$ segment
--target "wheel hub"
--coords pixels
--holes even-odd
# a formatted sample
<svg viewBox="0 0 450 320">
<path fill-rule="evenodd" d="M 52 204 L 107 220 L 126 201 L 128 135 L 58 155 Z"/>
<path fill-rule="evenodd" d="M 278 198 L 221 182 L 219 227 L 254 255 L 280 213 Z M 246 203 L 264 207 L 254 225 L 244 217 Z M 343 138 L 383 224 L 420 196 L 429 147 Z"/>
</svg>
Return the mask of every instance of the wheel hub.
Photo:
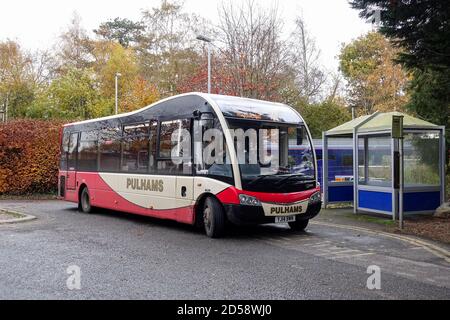
<svg viewBox="0 0 450 320">
<path fill-rule="evenodd" d="M 88 195 L 85 193 L 83 194 L 82 203 L 83 209 L 86 210 L 88 209 L 89 203 Z"/>
<path fill-rule="evenodd" d="M 205 227 L 209 230 L 211 226 L 211 210 L 207 205 L 204 210 L 203 215 Z"/>
</svg>

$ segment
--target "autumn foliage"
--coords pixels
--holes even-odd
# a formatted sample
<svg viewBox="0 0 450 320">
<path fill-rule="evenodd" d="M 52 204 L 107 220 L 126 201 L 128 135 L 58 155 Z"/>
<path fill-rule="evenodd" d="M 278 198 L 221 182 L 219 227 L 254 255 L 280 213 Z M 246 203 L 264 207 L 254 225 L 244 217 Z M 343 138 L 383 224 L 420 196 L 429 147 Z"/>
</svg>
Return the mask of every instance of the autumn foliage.
<svg viewBox="0 0 450 320">
<path fill-rule="evenodd" d="M 62 123 L 57 121 L 29 120 L 16 120 L 4 124 L 0 124 L 0 194 L 18 194 L 47 193 L 54 192 L 57 188 L 57 176 L 59 156 L 59 136 Z"/>
</svg>

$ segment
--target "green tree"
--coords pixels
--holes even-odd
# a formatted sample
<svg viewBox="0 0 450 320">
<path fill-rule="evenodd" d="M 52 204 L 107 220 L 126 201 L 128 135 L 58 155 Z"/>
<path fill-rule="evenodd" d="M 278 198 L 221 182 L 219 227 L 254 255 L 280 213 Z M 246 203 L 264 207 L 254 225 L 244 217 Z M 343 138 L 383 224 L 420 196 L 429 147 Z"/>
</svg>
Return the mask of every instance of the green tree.
<svg viewBox="0 0 450 320">
<path fill-rule="evenodd" d="M 135 22 L 128 19 L 123 19 L 118 17 L 114 19 L 114 20 L 102 23 L 98 29 L 94 30 L 94 33 L 98 35 L 104 39 L 110 41 L 116 41 L 124 47 L 127 48 L 131 45 L 135 45 L 137 43 L 141 40 L 143 32 L 145 28 L 141 22 Z"/>
<path fill-rule="evenodd" d="M 375 111 L 385 111 L 402 110 L 408 99 L 405 93 L 408 80 L 408 76 L 401 66 L 392 61 L 400 50 L 394 48 L 388 40 L 378 32 L 371 32 L 366 35 L 362 36 L 343 47 L 339 56 L 340 62 L 340 69 L 348 84 L 348 95 L 350 105 L 358 108 L 360 114 L 369 114 Z"/>
<path fill-rule="evenodd" d="M 447 154 L 450 147 L 450 138 L 448 133 L 450 128 L 450 73 L 440 72 L 428 69 L 427 71 L 421 71 L 416 69 L 414 73 L 414 77 L 410 84 L 411 100 L 407 107 L 419 117 L 430 122 L 446 126 L 447 132 L 446 136 L 447 144 Z M 447 164 L 450 157 L 446 157 Z"/>
<path fill-rule="evenodd" d="M 310 104 L 298 105 L 297 108 L 308 125 L 311 132 L 313 138 L 322 138 L 322 132 L 329 130 L 346 122 L 351 120 L 351 115 L 347 108 L 342 104 L 338 102 L 334 101 L 325 101 L 318 104 Z"/>
<path fill-rule="evenodd" d="M 52 103 L 49 92 L 49 86 L 40 86 L 35 92 L 33 101 L 30 104 L 26 109 L 24 117 L 26 118 L 41 119 L 45 119 L 60 118 L 60 111 L 58 107 Z"/>
<path fill-rule="evenodd" d="M 374 9 L 378 9 L 380 13 L 380 33 L 390 38 L 392 42 L 403 49 L 396 57 L 414 76 L 410 86 L 411 98 L 407 108 L 422 118 L 437 124 L 444 125 L 449 129 L 450 91 L 450 8 L 448 0 L 427 0 L 395 1 L 373 0 L 354 0 L 350 1 L 352 7 L 360 11 L 360 17 L 369 18 L 374 14 Z M 447 152 L 450 144 L 449 134 L 447 134 Z"/>
<path fill-rule="evenodd" d="M 77 118 L 82 119 L 90 119 L 94 113 L 95 105 L 99 98 L 95 86 L 94 76 L 92 71 L 87 69 L 69 69 L 64 76 L 54 80 L 48 89 L 48 98 L 43 100 L 46 103 L 50 113 L 55 117 L 69 119 L 73 119 Z"/>
<path fill-rule="evenodd" d="M 115 94 L 115 79 L 116 73 L 121 73 L 119 91 L 121 96 L 125 92 L 131 90 L 134 80 L 139 74 L 136 55 L 134 50 L 130 48 L 125 48 L 118 43 L 109 41 L 98 41 L 93 44 L 94 48 L 93 53 L 94 57 L 93 68 L 100 93 L 106 97 L 113 97 Z"/>
<path fill-rule="evenodd" d="M 380 26 L 379 31 L 390 39 L 403 50 L 398 54 L 399 61 L 409 68 L 448 70 L 450 66 L 450 8 L 448 0 L 421 0 L 399 1 L 373 0 L 351 0 L 350 3 L 353 8 L 360 10 L 360 17 L 367 19 L 377 17 L 375 10 L 379 10 Z"/>
<path fill-rule="evenodd" d="M 409 106 L 413 111 L 427 120 L 436 123 L 440 123 L 445 125 L 450 128 L 449 116 L 450 108 L 450 97 L 447 88 L 450 87 L 450 74 L 448 73 L 434 72 L 430 70 L 424 72 L 416 71 L 410 85 L 411 95 L 411 100 Z"/>
</svg>

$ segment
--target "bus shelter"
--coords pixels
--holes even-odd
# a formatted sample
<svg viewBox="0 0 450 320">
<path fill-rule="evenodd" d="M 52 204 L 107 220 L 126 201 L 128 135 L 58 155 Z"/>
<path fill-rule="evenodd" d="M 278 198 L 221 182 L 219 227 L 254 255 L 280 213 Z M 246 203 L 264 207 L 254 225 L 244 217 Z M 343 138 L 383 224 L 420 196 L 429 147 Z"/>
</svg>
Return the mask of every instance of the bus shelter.
<svg viewBox="0 0 450 320">
<path fill-rule="evenodd" d="M 323 203 L 325 207 L 330 203 L 353 202 L 354 212 L 371 212 L 390 215 L 395 219 L 400 211 L 405 214 L 431 213 L 445 201 L 445 127 L 435 125 L 426 121 L 399 112 L 377 113 L 371 115 L 363 116 L 323 133 L 322 176 Z M 350 140 L 353 155 L 352 164 L 353 170 L 352 174 L 339 175 L 339 168 L 334 168 L 328 152 L 334 141 L 345 139 Z M 402 139 L 394 139 L 392 134 L 393 118 L 403 117 Z"/>
</svg>

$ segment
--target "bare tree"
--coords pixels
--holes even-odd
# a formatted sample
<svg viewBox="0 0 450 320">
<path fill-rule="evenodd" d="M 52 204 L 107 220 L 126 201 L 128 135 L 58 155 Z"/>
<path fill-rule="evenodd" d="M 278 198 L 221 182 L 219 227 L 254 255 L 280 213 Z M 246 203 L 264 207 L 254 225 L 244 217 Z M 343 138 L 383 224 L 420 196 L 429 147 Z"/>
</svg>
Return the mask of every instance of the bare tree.
<svg viewBox="0 0 450 320">
<path fill-rule="evenodd" d="M 326 98 L 328 101 L 333 102 L 335 99 L 343 97 L 344 94 L 342 88 L 343 90 L 343 81 L 344 83 L 342 76 L 339 72 L 331 72 L 328 81 L 328 87 L 327 91 Z"/>
<path fill-rule="evenodd" d="M 142 11 L 143 19 L 143 23 L 146 28 L 145 39 L 148 45 L 145 49 L 155 54 L 162 54 L 168 51 L 177 51 L 193 47 L 195 44 L 195 38 L 198 25 L 202 19 L 194 14 L 190 14 L 183 11 L 183 3 L 176 0 L 162 0 L 160 6 Z"/>
<path fill-rule="evenodd" d="M 236 95 L 264 99 L 276 99 L 279 95 L 279 90 L 284 79 L 283 75 L 286 70 L 287 51 L 285 43 L 280 37 L 282 26 L 282 22 L 278 15 L 277 7 L 270 10 L 264 10 L 259 7 L 254 0 L 246 0 L 236 7 L 231 3 L 222 5 L 219 9 L 219 38 L 222 43 L 222 57 L 226 64 L 231 78 L 231 85 Z"/>
<path fill-rule="evenodd" d="M 55 77 L 55 72 L 57 68 L 57 62 L 55 56 L 48 50 L 44 50 L 42 51 L 38 51 L 34 52 L 31 56 L 31 65 L 32 69 L 33 81 L 38 85 L 42 85 L 49 84 Z"/>
<path fill-rule="evenodd" d="M 321 52 L 316 46 L 315 40 L 308 34 L 304 21 L 301 17 L 298 17 L 295 22 L 296 27 L 294 32 L 292 33 L 290 41 L 291 55 L 292 62 L 295 75 L 295 79 L 300 97 L 304 99 L 306 103 L 317 102 L 327 81 L 327 77 L 324 72 L 323 72 L 319 62 Z"/>
<path fill-rule="evenodd" d="M 89 37 L 86 30 L 81 26 L 81 17 L 75 12 L 73 15 L 71 22 L 67 29 L 62 33 L 56 47 L 58 63 L 58 72 L 63 72 L 68 69 L 72 68 L 81 69 L 89 67 L 93 60 L 92 53 L 93 48 L 91 39 Z"/>
<path fill-rule="evenodd" d="M 162 0 L 160 6 L 142 11 L 143 18 L 142 25 L 146 28 L 136 49 L 138 53 L 143 76 L 149 81 L 157 85 L 162 97 L 176 93 L 177 83 L 183 80 L 186 76 L 190 76 L 194 71 L 196 66 L 200 63 L 200 53 L 195 49 L 200 46 L 195 36 L 199 33 L 203 33 L 203 29 L 206 24 L 204 20 L 197 15 L 184 12 L 182 2 L 175 0 Z"/>
</svg>

